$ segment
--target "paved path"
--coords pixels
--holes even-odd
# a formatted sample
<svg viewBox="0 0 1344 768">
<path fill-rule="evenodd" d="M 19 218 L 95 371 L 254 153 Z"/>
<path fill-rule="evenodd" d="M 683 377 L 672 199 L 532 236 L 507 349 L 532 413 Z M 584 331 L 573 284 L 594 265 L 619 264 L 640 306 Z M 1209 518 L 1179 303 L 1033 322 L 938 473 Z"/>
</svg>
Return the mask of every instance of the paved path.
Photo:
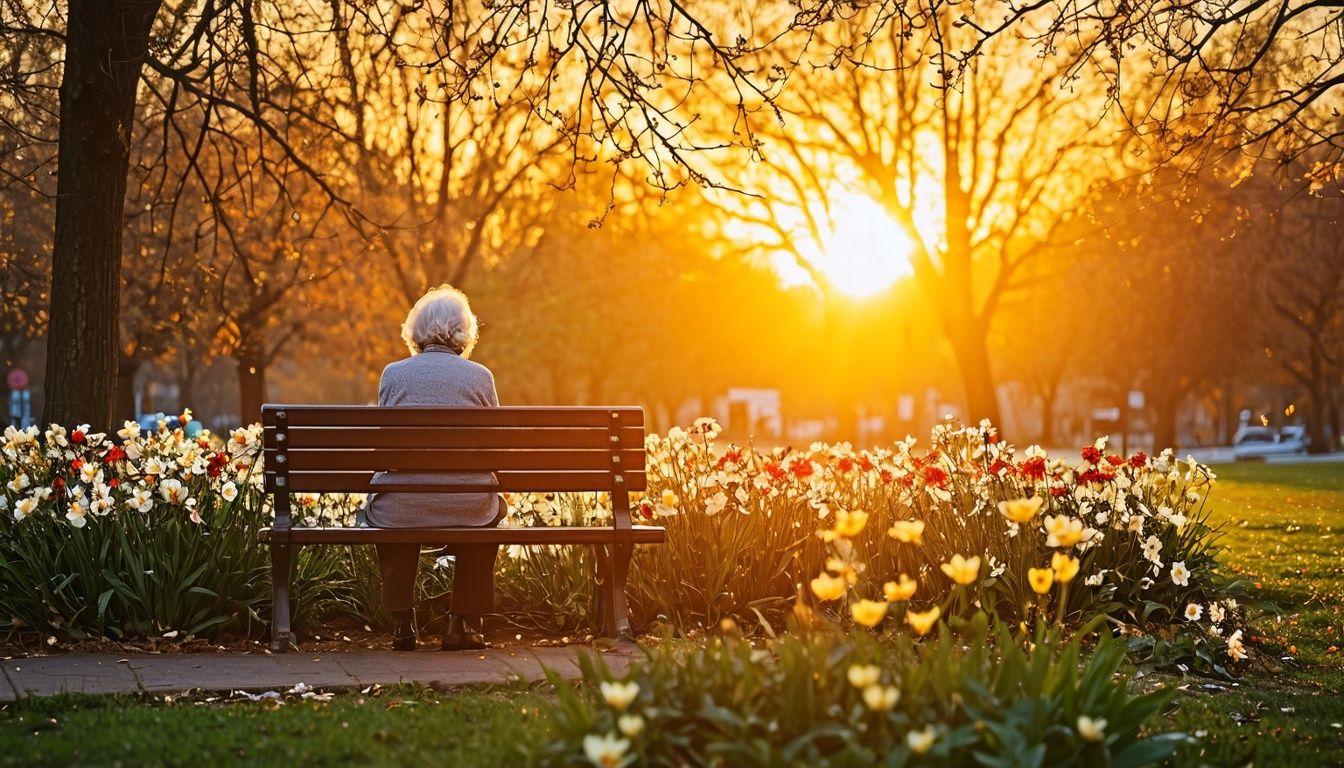
<svg viewBox="0 0 1344 768">
<path fill-rule="evenodd" d="M 543 665 L 569 678 L 579 677 L 575 661 L 580 647 L 513 647 L 454 653 L 427 651 L 400 653 L 390 651 L 358 650 L 343 652 L 271 654 L 148 654 L 121 656 L 106 654 L 77 654 L 7 659 L 0 663 L 0 701 L 70 692 L 96 694 L 149 692 L 170 693 L 195 689 L 207 691 L 285 691 L 300 683 L 319 689 L 361 688 L 373 684 L 415 683 L 446 686 L 543 680 Z M 601 654 L 610 668 L 623 669 L 632 655 L 632 648 L 619 647 Z"/>
</svg>

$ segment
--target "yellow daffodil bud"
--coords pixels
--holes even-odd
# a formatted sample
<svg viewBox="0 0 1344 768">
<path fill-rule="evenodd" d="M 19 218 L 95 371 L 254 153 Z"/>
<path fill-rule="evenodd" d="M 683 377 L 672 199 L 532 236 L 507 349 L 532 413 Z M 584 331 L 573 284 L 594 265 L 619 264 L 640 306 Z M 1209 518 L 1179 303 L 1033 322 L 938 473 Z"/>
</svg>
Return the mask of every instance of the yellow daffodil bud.
<svg viewBox="0 0 1344 768">
<path fill-rule="evenodd" d="M 889 581 L 884 584 L 884 595 L 888 601 L 893 602 L 905 600 L 909 600 L 914 594 L 917 588 L 918 584 L 916 580 L 912 579 L 905 574 L 900 574 L 900 582 Z"/>
<path fill-rule="evenodd" d="M 862 599 L 851 604 L 851 616 L 856 623 L 869 627 L 873 627 L 880 623 L 887 613 L 888 606 L 887 602 Z"/>
<path fill-rule="evenodd" d="M 1057 552 L 1052 556 L 1051 567 L 1053 570 L 1055 579 L 1062 584 L 1066 584 L 1072 580 L 1078 573 L 1080 565 L 1079 560 L 1071 556 Z"/>
<path fill-rule="evenodd" d="M 925 525 L 923 521 L 911 520 L 907 521 L 896 521 L 887 533 L 893 538 L 903 543 L 922 544 L 922 535 Z"/>
<path fill-rule="evenodd" d="M 860 534 L 865 527 L 868 519 L 867 513 L 862 511 L 854 511 L 838 510 L 833 528 L 837 537 L 852 538 Z"/>
<path fill-rule="evenodd" d="M 926 635 L 937 621 L 941 614 L 941 610 L 937 605 L 925 612 L 910 611 L 906 613 L 906 621 L 918 635 Z"/>
<path fill-rule="evenodd" d="M 1030 584 L 1034 592 L 1038 594 L 1046 594 L 1050 589 L 1054 580 L 1054 571 L 1050 568 L 1030 568 L 1028 574 Z"/>
<path fill-rule="evenodd" d="M 843 577 L 836 577 L 823 573 L 811 580 L 810 585 L 813 592 L 817 598 L 823 601 L 829 601 L 838 599 L 843 596 L 848 586 L 847 580 Z"/>
<path fill-rule="evenodd" d="M 952 557 L 951 561 L 941 564 L 942 571 L 952 580 L 956 583 L 963 586 L 973 584 L 978 580 L 981 563 L 981 557 L 964 558 L 959 554 Z"/>
</svg>

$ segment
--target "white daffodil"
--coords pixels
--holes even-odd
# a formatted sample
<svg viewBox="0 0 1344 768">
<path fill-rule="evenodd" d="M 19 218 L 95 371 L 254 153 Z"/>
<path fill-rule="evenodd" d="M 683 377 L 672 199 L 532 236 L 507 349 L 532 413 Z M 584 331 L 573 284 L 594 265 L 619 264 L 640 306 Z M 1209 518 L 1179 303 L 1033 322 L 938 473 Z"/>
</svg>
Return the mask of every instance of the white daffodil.
<svg viewBox="0 0 1344 768">
<path fill-rule="evenodd" d="M 1191 573 L 1186 567 L 1183 561 L 1178 561 L 1173 563 L 1170 572 L 1172 581 L 1175 585 L 1182 586 L 1188 586 Z"/>
<path fill-rule="evenodd" d="M 238 490 L 236 484 L 231 481 L 226 481 L 219 491 L 221 497 L 227 502 L 232 502 L 238 497 Z"/>
<path fill-rule="evenodd" d="M 937 737 L 937 733 L 935 729 L 931 724 L 920 730 L 907 732 L 907 745 L 914 754 L 921 755 L 927 753 L 932 747 Z"/>
<path fill-rule="evenodd" d="M 629 738 L 634 739 L 644 730 L 645 722 L 639 715 L 631 714 L 622 714 L 617 721 L 618 728 L 622 734 Z"/>
<path fill-rule="evenodd" d="M 180 481 L 175 478 L 170 478 L 165 480 L 160 484 L 159 489 L 160 496 L 166 501 L 172 504 L 183 504 L 190 498 L 189 492 Z"/>
</svg>

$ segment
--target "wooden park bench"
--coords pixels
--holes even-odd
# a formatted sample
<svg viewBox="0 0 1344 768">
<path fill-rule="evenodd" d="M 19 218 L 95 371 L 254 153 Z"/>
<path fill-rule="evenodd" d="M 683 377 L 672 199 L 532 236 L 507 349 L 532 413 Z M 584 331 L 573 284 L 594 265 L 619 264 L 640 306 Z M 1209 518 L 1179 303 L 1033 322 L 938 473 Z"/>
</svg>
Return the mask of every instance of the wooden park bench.
<svg viewBox="0 0 1344 768">
<path fill-rule="evenodd" d="M 597 613 L 605 636 L 631 635 L 624 592 L 633 544 L 664 542 L 664 528 L 631 524 L 629 493 L 646 489 L 643 409 L 636 407 L 412 407 L 268 405 L 263 407 L 265 492 L 274 494 L 275 524 L 259 534 L 271 550 L 273 589 L 272 650 L 281 651 L 296 647 L 291 627 L 291 582 L 299 549 L 304 546 L 393 543 L 531 545 L 590 545 L 596 550 L 598 569 Z M 291 514 L 293 493 L 375 492 L 450 493 L 509 492 L 608 492 L 613 512 L 611 527 L 484 528 L 480 527 L 406 528 L 294 527 Z M 488 484 L 370 484 L 376 471 L 492 472 L 495 480 Z"/>
</svg>

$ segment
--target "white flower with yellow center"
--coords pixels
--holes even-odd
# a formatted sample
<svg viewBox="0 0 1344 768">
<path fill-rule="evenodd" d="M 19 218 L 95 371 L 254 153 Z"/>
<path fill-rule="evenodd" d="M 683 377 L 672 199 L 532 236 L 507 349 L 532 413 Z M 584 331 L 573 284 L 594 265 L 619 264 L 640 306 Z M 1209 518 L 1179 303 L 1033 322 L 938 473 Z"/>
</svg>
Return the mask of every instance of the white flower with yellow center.
<svg viewBox="0 0 1344 768">
<path fill-rule="evenodd" d="M 635 738 L 644 730 L 645 724 L 643 718 L 638 715 L 632 714 L 624 714 L 619 717 L 617 721 L 618 728 L 622 734 L 631 739 Z"/>
<path fill-rule="evenodd" d="M 1199 621 L 1203 615 L 1203 609 L 1199 604 L 1193 603 L 1189 603 L 1184 612 L 1185 619 L 1190 622 Z"/>
<path fill-rule="evenodd" d="M 15 493 L 21 492 L 29 487 L 31 483 L 30 479 L 26 473 L 20 473 L 9 481 L 6 486 Z"/>
<path fill-rule="evenodd" d="M 614 734 L 608 734 L 603 736 L 589 735 L 585 736 L 583 742 L 584 752 L 588 759 L 601 768 L 617 768 L 627 763 L 626 755 L 630 747 L 630 742 L 626 739 L 619 738 Z"/>
<path fill-rule="evenodd" d="M 1104 740 L 1107 723 L 1106 719 L 1102 718 L 1092 718 L 1086 715 L 1080 715 L 1076 723 L 1078 732 L 1081 738 L 1090 742 L 1100 742 Z"/>
<path fill-rule="evenodd" d="M 227 502 L 232 502 L 238 497 L 238 490 L 236 485 L 233 481 L 228 481 L 220 488 L 220 496 Z"/>
<path fill-rule="evenodd" d="M 22 521 L 35 512 L 39 505 L 39 500 L 33 497 L 26 497 L 21 499 L 16 503 L 13 514 L 17 521 Z"/>
<path fill-rule="evenodd" d="M 1183 561 L 1178 561 L 1173 563 L 1170 572 L 1172 581 L 1175 585 L 1182 586 L 1188 586 L 1191 573 L 1186 567 Z"/>
<path fill-rule="evenodd" d="M 907 745 L 912 752 L 918 755 L 922 755 L 928 752 L 932 747 L 937 737 L 937 732 L 933 726 L 929 725 L 920 730 L 914 731 L 910 731 L 907 735 Z"/>
<path fill-rule="evenodd" d="M 152 509 L 153 503 L 152 493 L 148 489 L 143 486 L 138 486 L 127 500 L 127 503 L 130 508 L 141 513 L 147 513 Z"/>
<path fill-rule="evenodd" d="M 160 496 L 166 501 L 172 504 L 184 504 L 190 497 L 189 492 L 180 481 L 174 478 L 169 478 L 161 483 L 159 487 Z"/>
</svg>

